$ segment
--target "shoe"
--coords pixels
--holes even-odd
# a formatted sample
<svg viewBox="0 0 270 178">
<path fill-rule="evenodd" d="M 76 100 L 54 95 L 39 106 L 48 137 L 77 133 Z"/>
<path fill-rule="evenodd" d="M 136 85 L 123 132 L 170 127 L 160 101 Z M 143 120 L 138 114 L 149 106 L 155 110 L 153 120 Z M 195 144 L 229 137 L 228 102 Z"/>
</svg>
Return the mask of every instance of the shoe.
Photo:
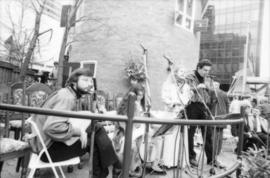
<svg viewBox="0 0 270 178">
<path fill-rule="evenodd" d="M 207 162 L 208 165 L 212 165 L 217 168 L 222 169 L 226 168 L 225 167 L 225 166 L 221 164 L 221 163 L 216 160 L 214 161 Z"/>
<path fill-rule="evenodd" d="M 119 169 L 113 168 L 112 175 L 113 178 L 120 178 L 121 177 L 122 169 Z"/>
<path fill-rule="evenodd" d="M 190 165 L 194 167 L 198 167 L 198 162 L 194 159 L 190 159 Z"/>
<path fill-rule="evenodd" d="M 152 165 L 151 168 L 152 170 L 150 174 L 157 174 L 166 175 L 166 171 L 158 166 L 159 165 Z"/>
<path fill-rule="evenodd" d="M 142 166 L 138 166 L 140 167 L 137 167 L 135 171 L 131 171 L 130 169 L 129 173 L 129 177 L 130 176 L 134 178 L 134 177 L 137 178 L 141 178 L 143 173 L 143 169 Z"/>
</svg>

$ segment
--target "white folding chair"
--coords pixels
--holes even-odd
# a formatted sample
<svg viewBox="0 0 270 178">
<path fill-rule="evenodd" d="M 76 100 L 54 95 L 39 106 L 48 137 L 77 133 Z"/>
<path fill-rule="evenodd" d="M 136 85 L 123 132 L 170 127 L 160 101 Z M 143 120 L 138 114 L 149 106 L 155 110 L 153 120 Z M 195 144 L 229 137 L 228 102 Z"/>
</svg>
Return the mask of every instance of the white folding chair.
<svg viewBox="0 0 270 178">
<path fill-rule="evenodd" d="M 37 154 L 33 152 L 31 156 L 29 164 L 30 172 L 28 176 L 28 178 L 33 178 L 36 169 L 48 168 L 52 168 L 54 174 L 56 178 L 59 178 L 59 176 L 56 170 L 56 168 L 57 166 L 60 170 L 62 177 L 65 178 L 64 171 L 63 173 L 62 166 L 75 165 L 80 163 L 80 158 L 78 157 L 72 158 L 68 160 L 57 162 L 52 162 L 52 160 L 47 149 L 43 139 L 42 138 L 38 128 L 34 121 L 33 122 L 31 117 L 26 121 L 31 124 L 32 131 L 31 138 L 37 137 L 41 143 L 42 147 L 42 150 Z M 41 161 L 41 156 L 44 152 L 47 156 L 49 163 Z"/>
</svg>

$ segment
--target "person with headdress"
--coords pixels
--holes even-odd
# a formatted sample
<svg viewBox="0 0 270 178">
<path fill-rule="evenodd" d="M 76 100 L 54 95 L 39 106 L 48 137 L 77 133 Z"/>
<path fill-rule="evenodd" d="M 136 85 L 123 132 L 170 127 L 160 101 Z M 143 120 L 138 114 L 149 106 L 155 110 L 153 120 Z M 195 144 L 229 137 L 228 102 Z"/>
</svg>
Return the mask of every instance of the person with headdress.
<svg viewBox="0 0 270 178">
<path fill-rule="evenodd" d="M 186 84 L 185 80 L 184 71 L 179 68 L 175 68 L 173 72 L 169 74 L 167 78 L 163 84 L 161 94 L 162 100 L 165 105 L 165 111 L 172 112 L 177 114 L 182 110 L 183 110 L 185 106 L 189 101 L 191 98 L 192 94 L 190 91 L 190 86 Z"/>
<path fill-rule="evenodd" d="M 140 177 L 142 174 L 142 162 L 139 153 L 139 149 L 144 133 L 145 129 L 145 125 L 143 124 L 134 124 L 133 127 L 132 144 L 131 163 L 129 171 L 129 174 L 134 177 Z M 134 84 L 128 91 L 124 96 L 119 105 L 117 109 L 117 114 L 120 115 L 125 115 L 127 114 L 128 102 L 128 98 L 130 93 L 134 94 L 136 97 L 134 112 L 134 116 L 143 116 L 144 112 L 144 90 L 142 86 L 138 84 Z M 113 143 L 117 153 L 121 159 L 124 153 L 124 140 L 125 126 L 121 123 L 117 123 L 116 126 L 116 131 L 115 135 L 113 139 Z"/>
<path fill-rule="evenodd" d="M 156 117 L 176 119 L 185 119 L 185 107 L 188 103 L 192 95 L 189 85 L 185 82 L 185 71 L 178 67 L 169 68 L 169 73 L 166 79 L 162 85 L 161 95 L 162 101 L 164 104 L 164 112 L 160 112 L 156 114 Z M 177 166 L 178 161 L 177 160 L 177 156 L 181 150 L 185 150 L 182 159 L 184 160 L 182 165 L 180 165 L 182 169 L 189 164 L 188 147 L 188 140 L 187 127 L 174 126 L 170 124 L 162 125 L 158 130 L 156 135 L 162 137 L 164 148 L 160 150 L 168 150 L 162 154 L 161 158 L 167 167 L 172 167 Z M 181 147 L 175 146 L 179 144 L 180 139 L 183 139 L 183 144 Z M 178 133 L 181 129 L 181 135 Z"/>
<path fill-rule="evenodd" d="M 78 156 L 81 156 L 90 151 L 91 126 L 82 127 L 73 123 L 71 118 L 62 117 L 56 116 L 34 114 L 32 118 L 37 125 L 43 138 L 53 162 L 62 161 Z M 41 107 L 47 109 L 69 111 L 76 111 L 76 106 L 81 96 L 87 94 L 91 91 L 93 86 L 92 73 L 89 69 L 80 68 L 73 71 L 67 81 L 66 87 L 59 90 L 50 95 L 47 100 L 43 103 Z M 95 134 L 93 156 L 93 175 L 97 178 L 105 178 L 108 174 L 108 167 L 114 164 L 120 166 L 119 162 L 111 141 L 107 135 L 105 130 L 98 122 L 95 127 Z M 41 160 L 48 163 L 48 157 L 42 153 Z M 42 148 L 40 143 L 37 142 L 38 152 Z"/>
<path fill-rule="evenodd" d="M 129 172 L 130 176 L 137 177 L 141 177 L 143 172 L 142 165 L 143 167 L 142 155 L 140 151 L 142 147 L 144 148 L 143 142 L 145 133 L 145 129 L 146 125 L 144 124 L 135 123 L 133 126 L 132 140 L 131 155 L 131 163 Z M 134 116 L 145 116 L 145 104 L 144 99 L 145 101 L 144 93 L 145 91 L 142 85 L 138 83 L 132 86 L 124 96 L 119 105 L 117 109 L 117 114 L 122 115 L 127 115 L 128 99 L 130 92 L 136 96 L 134 112 Z M 113 139 L 113 141 L 116 151 L 120 156 L 123 155 L 124 147 L 124 139 L 125 127 L 122 123 L 118 123 L 116 127 L 116 133 Z M 150 168 L 153 172 L 160 173 L 165 173 L 158 165 L 158 160 L 152 157 L 156 155 L 148 155 L 148 158 L 151 157 L 153 158 L 152 163 Z M 153 154 L 157 152 L 158 147 L 155 140 L 151 140 L 151 144 L 149 143 L 153 150 Z M 152 135 L 153 131 L 151 126 L 149 130 L 149 135 Z M 150 139 L 147 141 L 150 141 L 151 137 Z"/>
</svg>

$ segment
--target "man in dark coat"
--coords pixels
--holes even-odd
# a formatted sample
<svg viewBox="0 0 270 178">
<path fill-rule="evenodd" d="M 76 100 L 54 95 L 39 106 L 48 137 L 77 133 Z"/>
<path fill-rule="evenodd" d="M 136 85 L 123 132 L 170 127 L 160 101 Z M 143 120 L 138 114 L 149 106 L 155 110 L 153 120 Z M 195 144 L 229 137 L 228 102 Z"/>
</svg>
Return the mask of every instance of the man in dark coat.
<svg viewBox="0 0 270 178">
<path fill-rule="evenodd" d="M 197 65 L 196 70 L 192 73 L 186 76 L 187 83 L 189 84 L 192 89 L 194 94 L 192 98 L 190 103 L 186 106 L 187 115 L 189 119 L 198 120 L 202 120 L 211 119 L 210 115 L 210 111 L 207 105 L 211 104 L 211 97 L 209 91 L 210 89 L 205 85 L 205 80 L 209 75 L 210 69 L 211 71 L 212 63 L 208 59 L 204 59 L 199 61 Z M 212 132 L 212 128 L 210 127 L 201 126 L 202 137 L 206 134 L 206 138 L 204 141 L 207 160 L 207 164 L 210 164 L 219 167 L 220 165 L 213 157 L 213 153 Z M 188 135 L 189 147 L 189 156 L 191 165 L 197 167 L 198 165 L 196 158 L 196 154 L 194 150 L 194 135 L 196 130 L 196 126 L 190 126 Z"/>
<path fill-rule="evenodd" d="M 53 162 L 66 160 L 77 156 L 81 156 L 90 150 L 89 148 L 91 128 L 89 124 L 88 128 L 81 125 L 73 124 L 70 118 L 46 115 L 33 115 L 33 121 L 36 122 Z M 89 93 L 89 92 L 93 86 L 92 73 L 87 69 L 80 68 L 71 73 L 67 83 L 67 86 L 55 92 L 43 103 L 42 108 L 55 110 L 76 111 L 78 101 L 82 95 Z M 108 174 L 108 166 L 119 163 L 118 159 L 111 142 L 105 130 L 101 125 L 97 124 L 95 128 L 95 132 L 93 162 L 93 174 L 95 178 L 105 178 Z M 44 153 L 41 158 L 42 161 L 49 162 L 47 157 Z M 42 148 L 40 143 L 37 144 L 39 152 Z"/>
</svg>

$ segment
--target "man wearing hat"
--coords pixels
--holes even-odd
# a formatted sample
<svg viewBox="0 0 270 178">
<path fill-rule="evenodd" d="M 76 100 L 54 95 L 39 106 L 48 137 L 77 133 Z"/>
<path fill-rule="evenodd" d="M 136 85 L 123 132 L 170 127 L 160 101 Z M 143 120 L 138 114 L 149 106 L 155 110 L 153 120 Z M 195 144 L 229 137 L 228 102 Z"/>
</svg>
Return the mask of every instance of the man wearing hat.
<svg viewBox="0 0 270 178">
<path fill-rule="evenodd" d="M 70 118 L 46 115 L 34 115 L 33 119 L 36 123 L 39 129 L 47 147 L 53 162 L 66 160 L 77 156 L 81 156 L 89 151 L 90 144 L 90 135 L 91 131 L 90 124 L 86 130 L 72 123 Z M 89 69 L 79 68 L 72 72 L 67 81 L 66 87 L 59 90 L 50 95 L 47 100 L 43 103 L 42 108 L 55 110 L 76 111 L 77 102 L 78 102 L 82 95 L 88 94 L 93 87 L 92 73 Z M 101 178 L 108 176 L 108 166 L 116 164 L 120 167 L 119 162 L 112 145 L 111 141 L 107 135 L 105 129 L 100 125 L 96 123 L 95 132 L 93 162 L 93 171 L 94 177 Z M 40 159 L 45 162 L 49 161 L 44 153 Z M 37 144 L 39 151 L 42 148 L 39 142 Z"/>
</svg>

